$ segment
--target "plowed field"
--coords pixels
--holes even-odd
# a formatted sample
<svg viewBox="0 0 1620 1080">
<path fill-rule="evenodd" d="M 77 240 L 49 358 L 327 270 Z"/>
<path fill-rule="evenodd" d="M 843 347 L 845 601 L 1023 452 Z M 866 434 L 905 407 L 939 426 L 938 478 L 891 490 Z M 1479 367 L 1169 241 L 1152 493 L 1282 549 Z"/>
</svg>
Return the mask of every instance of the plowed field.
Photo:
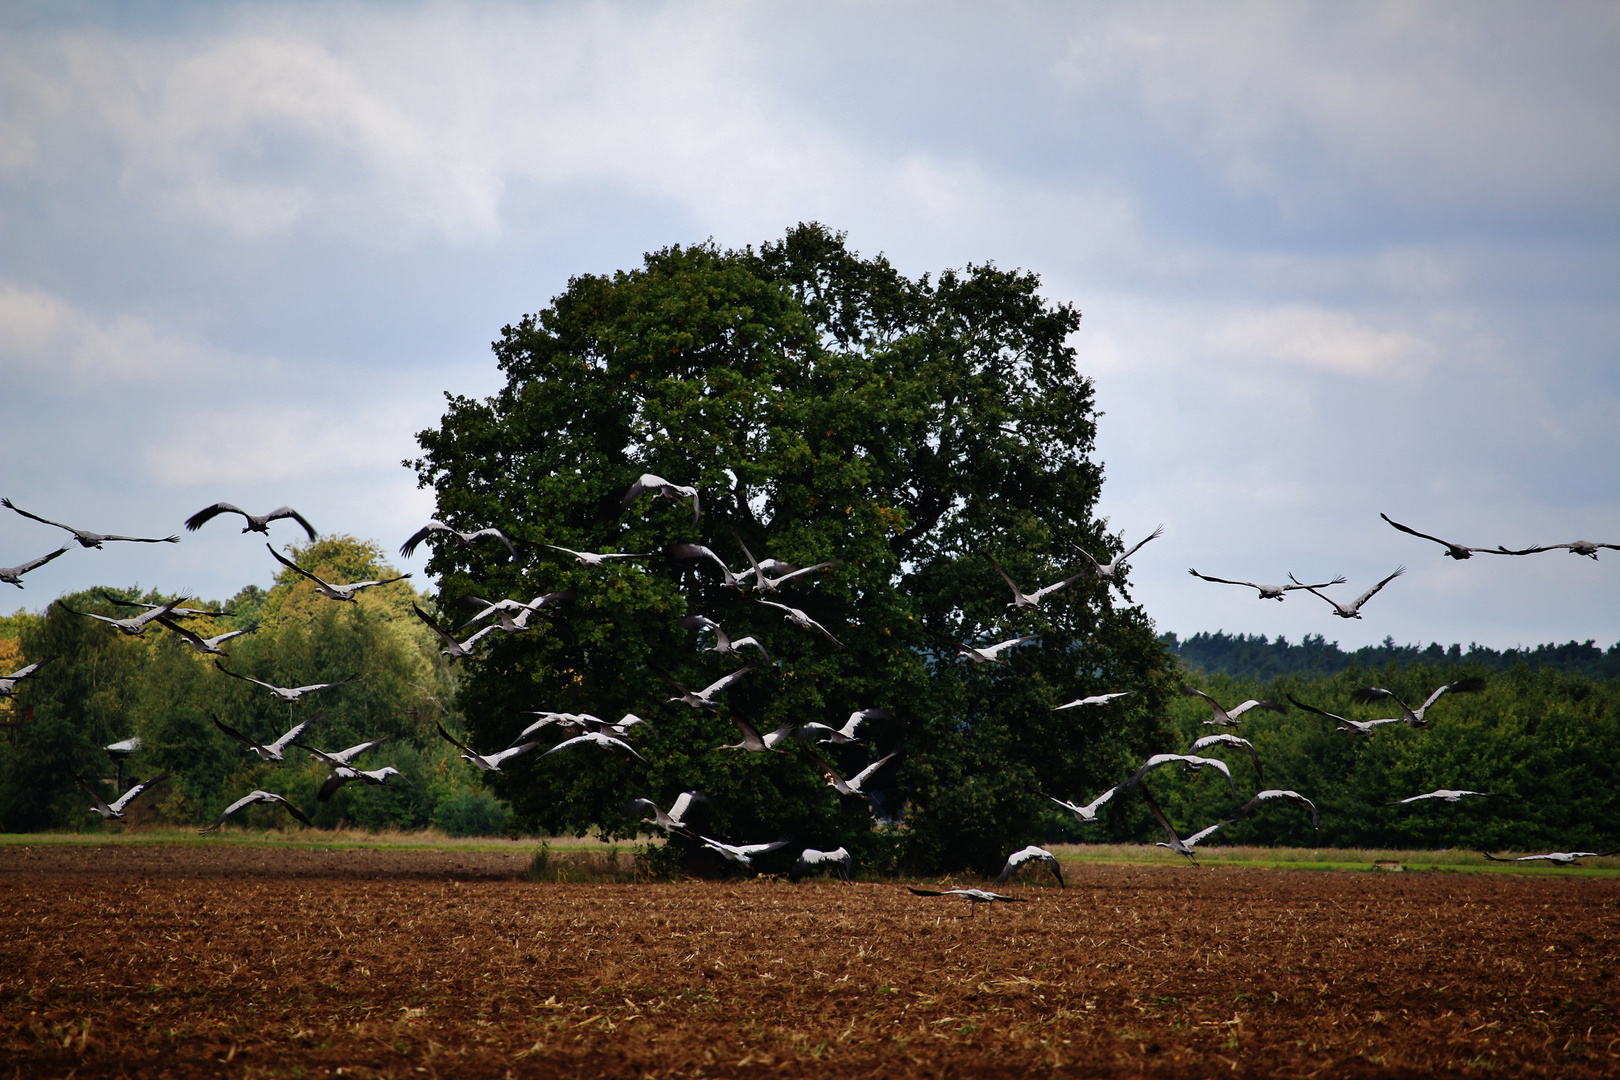
<svg viewBox="0 0 1620 1080">
<path fill-rule="evenodd" d="M 1025 884 L 1008 888 L 1030 902 L 966 914 L 960 901 L 913 897 L 900 885 L 772 882 L 623 885 L 528 884 L 521 854 L 133 846 L 0 848 L 0 1064 L 25 1076 L 768 1076 L 1139 1076 L 1619 1075 L 1620 882 L 1564 876 L 1324 873 L 1158 866 L 1072 865 L 1068 890 Z"/>
</svg>

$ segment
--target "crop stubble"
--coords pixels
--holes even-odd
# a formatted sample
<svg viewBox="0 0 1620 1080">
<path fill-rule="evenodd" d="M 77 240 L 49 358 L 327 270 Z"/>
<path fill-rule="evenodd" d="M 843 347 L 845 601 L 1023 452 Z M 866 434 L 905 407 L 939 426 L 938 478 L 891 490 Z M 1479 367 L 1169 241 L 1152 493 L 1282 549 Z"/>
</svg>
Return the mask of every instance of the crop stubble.
<svg viewBox="0 0 1620 1080">
<path fill-rule="evenodd" d="M 1612 880 L 1452 874 L 1394 875 L 1071 865 L 1069 889 L 1013 886 L 1032 901 L 958 920 L 965 904 L 913 897 L 899 885 L 818 883 L 534 884 L 517 878 L 523 858 L 502 853 L 122 846 L 0 850 L 0 1000 L 5 1070 L 28 1075 L 165 1075 L 528 1076 L 1312 1075 L 1615 1075 L 1620 1069 L 1613 968 L 1620 942 L 1620 885 Z"/>
</svg>

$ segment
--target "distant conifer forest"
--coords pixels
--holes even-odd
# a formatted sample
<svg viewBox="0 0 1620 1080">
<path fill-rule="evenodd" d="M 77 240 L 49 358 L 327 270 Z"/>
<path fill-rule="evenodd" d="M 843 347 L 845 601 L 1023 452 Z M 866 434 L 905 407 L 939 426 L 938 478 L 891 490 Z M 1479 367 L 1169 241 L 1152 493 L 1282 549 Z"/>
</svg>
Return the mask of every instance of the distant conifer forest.
<svg viewBox="0 0 1620 1080">
<path fill-rule="evenodd" d="M 1272 679 L 1283 675 L 1306 674 L 1330 675 L 1355 667 L 1374 669 L 1392 665 L 1424 664 L 1439 667 L 1458 665 L 1476 670 L 1505 671 L 1524 663 L 1532 671 L 1547 669 L 1597 679 L 1620 678 L 1620 641 L 1604 651 L 1593 640 L 1497 650 L 1471 643 L 1465 651 L 1460 644 L 1398 645 L 1388 636 L 1381 644 L 1348 651 L 1319 635 L 1307 635 L 1296 644 L 1281 636 L 1199 632 L 1183 640 L 1173 632 L 1160 635 L 1161 642 L 1191 671 L 1255 679 Z"/>
</svg>

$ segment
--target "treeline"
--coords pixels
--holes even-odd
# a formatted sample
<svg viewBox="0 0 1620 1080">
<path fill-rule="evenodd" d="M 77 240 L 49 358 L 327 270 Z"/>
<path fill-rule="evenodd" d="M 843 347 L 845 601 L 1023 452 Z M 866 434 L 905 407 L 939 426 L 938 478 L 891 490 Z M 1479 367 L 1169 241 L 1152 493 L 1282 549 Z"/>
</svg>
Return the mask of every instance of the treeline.
<svg viewBox="0 0 1620 1080">
<path fill-rule="evenodd" d="M 1504 672 L 1466 661 L 1461 663 L 1393 662 L 1374 667 L 1354 666 L 1330 675 L 1289 674 L 1271 680 L 1189 673 L 1189 682 L 1229 707 L 1249 698 L 1288 704 L 1289 697 L 1350 719 L 1367 720 L 1400 715 L 1392 702 L 1357 704 L 1353 692 L 1368 686 L 1385 687 L 1415 706 L 1440 686 L 1472 674 L 1486 677 L 1483 691 L 1443 695 L 1428 712 L 1428 726 L 1384 725 L 1370 736 L 1337 730 L 1334 722 L 1293 707 L 1286 715 L 1251 709 L 1234 731 L 1254 744 L 1264 778 L 1240 748 L 1217 747 L 1202 753 L 1228 761 L 1238 790 L 1235 797 L 1211 768 L 1192 775 L 1164 768 L 1145 781 L 1183 836 L 1230 816 L 1231 809 L 1264 788 L 1293 789 L 1312 799 L 1321 810 L 1321 846 L 1503 850 L 1613 850 L 1620 845 L 1620 786 L 1616 763 L 1620 745 L 1620 682 L 1521 663 Z M 1207 843 L 1317 846 L 1305 809 L 1279 803 L 1223 830 Z M 1162 834 L 1139 805 L 1130 805 L 1104 827 L 1081 828 L 1061 810 L 1051 816 L 1049 839 L 1161 839 Z M 1183 698 L 1170 710 L 1168 751 L 1185 752 L 1195 738 L 1221 729 L 1204 726 L 1212 710 L 1200 699 Z M 1391 806 L 1397 800 L 1441 788 L 1492 792 L 1494 797 Z M 1121 759 L 1116 766 L 1122 778 L 1134 763 Z M 1063 797 L 1088 799 L 1098 793 L 1073 792 Z"/>
<path fill-rule="evenodd" d="M 0 706 L 0 831 L 103 827 L 74 781 L 81 776 L 111 797 L 115 767 L 104 746 L 134 736 L 145 745 L 125 767 L 125 783 L 169 771 L 171 779 L 135 804 L 132 821 L 189 826 L 211 823 L 226 804 L 259 786 L 288 795 L 321 826 L 411 830 L 435 825 L 455 835 L 500 834 L 512 818 L 475 771 L 435 734 L 436 721 L 460 732 L 456 677 L 409 608 L 427 602 L 403 582 L 363 593 L 357 605 L 325 601 L 289 571 L 267 592 L 249 586 L 226 603 L 227 618 L 191 623 L 209 634 L 256 625 L 259 631 L 229 643 L 230 669 L 285 686 L 358 676 L 353 684 L 314 695 L 297 713 L 318 716 L 309 741 L 331 750 L 386 735 L 392 740 L 366 758 L 368 768 L 392 763 L 410 778 L 411 787 L 348 785 L 325 805 L 314 798 L 327 770 L 295 750 L 284 764 L 267 764 L 217 730 L 215 717 L 266 741 L 288 729 L 292 711 L 255 687 L 230 679 L 167 630 L 132 639 L 53 604 L 46 612 L 0 618 L 0 672 L 49 656 L 57 658 Z M 1415 705 L 1442 684 L 1473 674 L 1486 677 L 1482 692 L 1442 696 L 1424 729 L 1388 724 L 1369 736 L 1335 730 L 1335 723 L 1292 707 L 1287 714 L 1250 710 L 1236 732 L 1254 743 L 1263 776 L 1239 748 L 1205 750 L 1230 763 L 1236 793 L 1215 773 L 1160 769 L 1145 782 L 1183 835 L 1223 819 L 1261 788 L 1291 788 L 1315 800 L 1323 817 L 1320 846 L 1605 851 L 1620 846 L 1620 680 L 1561 669 L 1557 655 L 1582 657 L 1582 645 L 1507 653 L 1385 649 L 1340 653 L 1317 637 L 1299 645 L 1199 634 L 1185 643 L 1220 641 L 1351 658 L 1331 672 L 1301 669 L 1266 678 L 1195 671 L 1181 652 L 1187 680 L 1229 706 L 1251 697 L 1285 704 L 1290 697 L 1358 721 L 1398 714 L 1390 703 L 1358 705 L 1351 696 L 1364 686 L 1384 686 Z M 1105 811 L 1103 825 L 1083 827 L 1053 804 L 1044 820 L 1046 841 L 1157 841 L 1163 836 L 1134 796 Z M 1304 809 L 1280 803 L 1224 830 L 1207 843 L 1318 846 Z M 376 546 L 340 537 L 297 549 L 297 561 L 343 581 L 390 575 Z M 1183 752 L 1210 729 L 1208 705 L 1194 698 L 1175 698 L 1154 739 L 1158 751 Z M 1099 790 L 1038 792 L 1086 803 L 1140 764 L 1139 753 L 1103 738 L 1094 741 Z M 89 590 L 62 598 L 77 610 L 125 616 L 106 596 L 155 602 L 165 598 L 126 590 Z M 1396 800 L 1442 787 L 1493 792 L 1493 798 L 1392 807 Z M 277 810 L 250 808 L 245 824 L 283 825 Z"/>
<path fill-rule="evenodd" d="M 323 827 L 418 829 L 434 824 L 454 834 L 500 832 L 507 812 L 434 730 L 436 720 L 456 725 L 454 678 L 409 606 L 427 602 L 403 582 L 365 591 L 357 603 L 337 603 L 316 595 L 307 581 L 285 570 L 270 591 L 248 586 L 224 605 L 192 601 L 187 606 L 229 611 L 222 619 L 187 619 L 185 626 L 204 637 L 256 625 L 256 632 L 225 643 L 229 670 L 287 687 L 357 677 L 348 685 L 312 695 L 294 709 L 247 683 L 229 678 L 175 634 L 153 624 L 142 637 L 127 637 L 103 623 L 69 613 L 57 602 L 40 615 L 21 612 L 0 621 L 0 666 L 8 673 L 25 662 L 55 658 L 0 708 L 0 832 L 101 827 L 75 777 L 83 778 L 111 802 L 118 765 L 104 747 L 135 736 L 143 747 L 123 765 L 125 784 L 167 772 L 171 778 L 132 804 L 131 821 L 192 826 L 213 822 L 228 803 L 258 787 L 287 795 Z M 215 718 L 265 743 L 289 729 L 295 718 L 318 717 L 305 738 L 322 749 L 336 750 L 385 735 L 390 740 L 358 763 L 363 769 L 392 764 L 409 778 L 410 785 L 380 787 L 350 783 L 324 804 L 314 797 L 328 770 L 297 749 L 282 764 L 266 763 L 217 728 Z M 337 581 L 392 577 L 378 546 L 345 537 L 325 538 L 294 550 L 295 561 Z M 135 612 L 108 599 L 156 603 L 170 598 L 131 589 L 91 589 L 60 598 L 72 609 L 124 619 Z M 241 815 L 244 824 L 282 825 L 286 817 L 273 808 L 251 807 Z"/>
<path fill-rule="evenodd" d="M 1228 634 L 1220 631 L 1197 633 L 1182 641 L 1173 633 L 1161 634 L 1160 639 L 1188 670 L 1243 678 L 1267 680 L 1295 674 L 1330 675 L 1353 668 L 1376 669 L 1397 665 L 1465 666 L 1474 671 L 1508 671 L 1522 664 L 1534 672 L 1546 669 L 1596 679 L 1620 678 L 1620 642 L 1603 651 L 1592 640 L 1497 651 L 1474 643 L 1465 650 L 1459 645 L 1398 645 L 1389 636 L 1379 645 L 1345 651 L 1335 642 L 1327 642 L 1322 635 L 1306 635 L 1298 644 L 1281 635 L 1271 639 L 1264 635 Z"/>
</svg>

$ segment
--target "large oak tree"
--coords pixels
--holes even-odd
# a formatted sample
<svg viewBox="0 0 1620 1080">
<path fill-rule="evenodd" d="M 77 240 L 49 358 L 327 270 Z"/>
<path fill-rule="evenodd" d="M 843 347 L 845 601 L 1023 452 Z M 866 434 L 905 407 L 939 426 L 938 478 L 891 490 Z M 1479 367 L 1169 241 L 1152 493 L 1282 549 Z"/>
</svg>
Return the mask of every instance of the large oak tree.
<svg viewBox="0 0 1620 1080">
<path fill-rule="evenodd" d="M 1089 573 L 1034 613 L 1014 613 L 986 552 L 1028 590 L 1085 566 L 1070 544 L 1117 553 L 1119 544 L 1092 515 L 1103 474 L 1093 455 L 1094 396 L 1068 342 L 1081 317 L 1072 307 L 1043 300 L 1035 275 L 980 266 L 909 280 L 882 258 L 862 259 L 825 227 L 804 224 L 757 250 L 724 251 L 711 244 L 655 251 L 638 270 L 578 277 L 542 311 L 505 328 L 493 348 L 507 385 L 486 401 L 452 396 L 440 426 L 420 434 L 419 482 L 435 490 L 439 518 L 459 528 L 496 525 L 521 543 L 516 561 L 497 544 L 436 543 L 429 568 L 441 577 L 440 609 L 449 619 L 469 596 L 527 598 L 569 588 L 574 596 L 532 634 L 498 635 L 483 658 L 463 662 L 458 693 L 472 744 L 487 751 L 507 745 L 538 710 L 643 715 L 655 730 L 637 745 L 648 763 L 588 746 L 515 760 L 494 782 L 524 822 L 543 829 L 631 835 L 638 827 L 625 802 L 640 795 L 664 803 L 695 787 L 714 795 L 708 835 L 749 843 L 788 833 L 810 846 L 849 845 L 859 859 L 925 868 L 996 867 L 1011 847 L 1036 838 L 1047 795 L 1084 796 L 1117 780 L 1123 761 L 1156 742 L 1170 664 L 1141 610 Z M 733 714 L 765 732 L 786 721 L 839 724 L 854 708 L 888 707 L 894 718 L 869 722 L 870 746 L 821 747 L 847 775 L 890 751 L 901 755 L 874 779 L 883 811 L 900 825 L 877 830 L 869 807 L 828 787 L 806 745 L 761 755 L 715 749 L 738 739 Z M 669 557 L 676 542 L 704 543 L 734 568 L 746 566 L 738 539 L 759 559 L 838 563 L 769 597 L 805 610 L 847 647 L 847 652 L 722 582 L 713 564 Z M 712 712 L 674 703 L 658 671 L 699 687 L 738 667 L 679 624 L 694 612 L 716 618 L 733 637 L 758 636 L 778 663 L 759 663 Z M 649 496 L 622 508 L 623 493 L 645 471 L 700 488 L 704 513 L 696 526 L 686 505 Z M 1006 652 L 1007 665 L 972 666 L 933 634 L 986 642 L 1028 633 L 1037 640 Z M 1115 688 L 1136 691 L 1110 708 L 1050 712 L 1071 696 Z M 649 553 L 591 569 L 543 544 L 588 551 Z"/>
</svg>

